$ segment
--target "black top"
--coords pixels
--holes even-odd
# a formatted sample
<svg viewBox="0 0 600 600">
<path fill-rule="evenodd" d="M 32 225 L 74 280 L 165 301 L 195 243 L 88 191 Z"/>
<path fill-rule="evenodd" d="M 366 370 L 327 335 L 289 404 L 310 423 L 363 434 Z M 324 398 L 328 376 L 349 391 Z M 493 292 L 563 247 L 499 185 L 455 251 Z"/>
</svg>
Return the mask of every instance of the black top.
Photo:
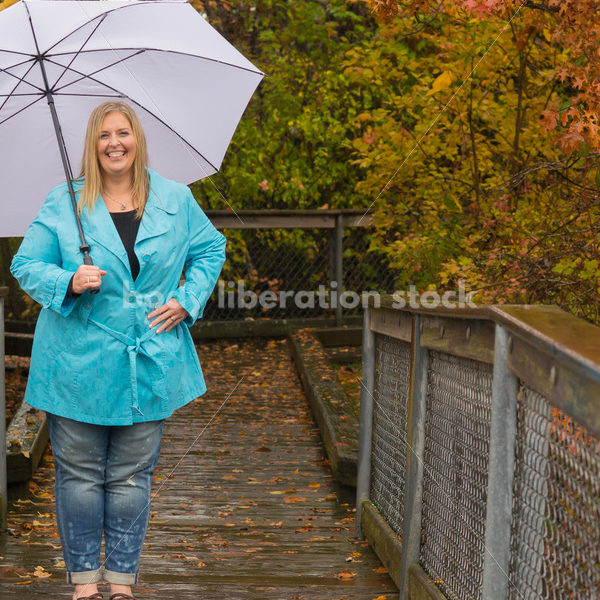
<svg viewBox="0 0 600 600">
<path fill-rule="evenodd" d="M 139 262 L 134 252 L 134 246 L 139 226 L 140 220 L 135 219 L 136 209 L 123 212 L 109 212 L 111 216 L 127 253 L 134 282 L 139 272 Z M 73 280 L 72 276 L 67 291 L 67 296 L 77 297 L 81 295 L 73 292 L 72 286 Z"/>
</svg>

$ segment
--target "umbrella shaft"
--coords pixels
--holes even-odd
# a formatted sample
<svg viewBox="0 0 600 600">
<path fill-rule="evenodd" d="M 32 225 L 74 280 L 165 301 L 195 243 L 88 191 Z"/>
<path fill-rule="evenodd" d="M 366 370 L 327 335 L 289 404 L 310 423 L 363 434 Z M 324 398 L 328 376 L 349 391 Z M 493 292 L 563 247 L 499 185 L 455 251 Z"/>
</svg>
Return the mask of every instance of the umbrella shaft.
<svg viewBox="0 0 600 600">
<path fill-rule="evenodd" d="M 44 83 L 46 97 L 50 110 L 62 160 L 71 196 L 74 196 L 72 189 L 72 181 L 73 177 L 71 167 L 66 150 L 64 139 L 56 110 L 53 94 L 48 82 L 44 61 L 44 57 L 41 55 L 37 57 L 40 67 Z"/>
<path fill-rule="evenodd" d="M 73 178 L 72 171 L 66 148 L 55 105 L 53 96 L 51 91 L 47 89 L 46 92 L 46 96 L 51 114 L 61 157 L 67 181 L 69 192 L 74 209 L 77 216 L 77 209 L 74 191 L 72 182 Z M 82 243 L 85 243 L 79 219 L 77 219 L 78 227 Z M 45 71 L 42 65 L 42 69 L 45 77 Z"/>
<path fill-rule="evenodd" d="M 61 157 L 73 208 L 75 212 L 76 220 L 79 234 L 82 245 L 81 249 L 85 257 L 89 248 L 86 243 L 77 211 L 77 206 L 73 186 L 73 174 L 60 124 L 56 110 L 53 94 L 49 86 L 47 75 L 44 63 L 44 58 L 40 55 L 38 59 L 45 87 L 45 92 L 52 119 Z M 87 250 L 83 247 L 87 246 Z"/>
<path fill-rule="evenodd" d="M 68 156 L 66 150 L 64 139 L 58 118 L 53 97 L 51 92 L 47 90 L 46 95 L 51 114 L 56 135 L 68 185 L 70 194 L 74 195 L 72 187 L 73 174 Z"/>
<path fill-rule="evenodd" d="M 74 212 L 81 244 L 80 249 L 83 253 L 83 260 L 84 264 L 92 265 L 93 263 L 89 254 L 90 246 L 86 243 L 79 216 L 73 186 L 73 178 L 72 171 L 66 148 L 66 146 L 58 118 L 55 105 L 54 99 L 51 91 L 48 87 L 43 61 L 40 61 L 43 75 L 46 86 L 46 96 L 51 114 L 65 173 L 72 205 Z M 90 293 L 97 293 L 99 288 L 92 288 Z"/>
</svg>

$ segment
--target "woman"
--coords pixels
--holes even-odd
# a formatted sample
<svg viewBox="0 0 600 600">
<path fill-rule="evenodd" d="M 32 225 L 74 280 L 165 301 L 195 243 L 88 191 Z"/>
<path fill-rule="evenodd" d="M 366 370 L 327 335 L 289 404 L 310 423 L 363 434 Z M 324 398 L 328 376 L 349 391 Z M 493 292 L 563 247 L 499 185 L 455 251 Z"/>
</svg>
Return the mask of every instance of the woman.
<svg viewBox="0 0 600 600">
<path fill-rule="evenodd" d="M 25 402 L 45 411 L 55 460 L 57 522 L 70 584 L 75 584 L 73 599 L 102 599 L 97 586 L 102 580 L 110 584 L 111 600 L 131 600 L 131 586 L 137 582 L 140 552 L 147 527 L 152 477 L 159 454 L 163 422 L 172 412 L 207 391 L 189 328 L 201 315 L 224 263 L 226 239 L 211 224 L 186 186 L 163 178 L 148 167 L 145 137 L 138 118 L 127 104 L 111 101 L 98 106 L 89 118 L 80 177 L 75 184 L 81 223 L 94 265 L 83 265 L 75 216 L 66 183 L 52 190 L 30 226 L 10 267 L 24 291 L 43 306 L 36 325 Z M 105 562 L 100 564 L 101 533 L 105 536 Z M 185 284 L 177 286 L 185 266 Z"/>
</svg>

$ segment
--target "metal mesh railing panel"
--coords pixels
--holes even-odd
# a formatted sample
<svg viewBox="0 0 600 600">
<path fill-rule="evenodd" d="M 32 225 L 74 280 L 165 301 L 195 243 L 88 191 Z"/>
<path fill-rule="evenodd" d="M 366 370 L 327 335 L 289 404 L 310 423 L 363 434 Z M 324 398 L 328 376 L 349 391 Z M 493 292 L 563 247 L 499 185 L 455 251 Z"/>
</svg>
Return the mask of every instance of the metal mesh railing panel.
<svg viewBox="0 0 600 600">
<path fill-rule="evenodd" d="M 440 589 L 448 598 L 465 599 L 479 599 L 481 595 L 485 541 L 485 529 L 491 409 L 492 365 L 430 350 L 429 357 L 425 435 L 422 524 L 423 535 L 420 554 L 420 564 Z"/>
<path fill-rule="evenodd" d="M 220 277 L 222 289 L 220 298 L 218 286 L 206 306 L 203 318 L 207 320 L 240 320 L 272 318 L 313 317 L 322 315 L 330 311 L 320 305 L 317 293 L 321 284 L 323 290 L 329 290 L 329 248 L 327 231 L 320 229 L 267 229 L 261 230 L 250 229 L 246 230 L 224 230 L 223 234 L 228 238 L 228 256 Z M 282 291 L 294 291 L 294 296 L 282 296 Z M 261 293 L 268 302 L 261 302 Z"/>
<path fill-rule="evenodd" d="M 265 319 L 330 317 L 336 312 L 330 292 L 330 282 L 334 280 L 334 241 L 330 229 L 300 228 L 281 228 L 222 230 L 227 239 L 227 259 L 220 277 L 220 295 L 218 285 L 205 307 L 203 320 L 248 320 Z M 344 291 L 351 293 L 344 298 L 342 309 L 345 315 L 358 315 L 362 309 L 361 292 L 373 290 L 390 293 L 394 291 L 394 273 L 389 267 L 387 258 L 369 249 L 369 240 L 372 235 L 372 227 L 345 227 L 343 238 L 343 290 L 336 290 L 338 297 Z M 267 303 L 258 300 L 263 292 L 270 292 Z M 250 306 L 253 297 L 258 298 L 254 306 Z"/>
<path fill-rule="evenodd" d="M 375 334 L 375 378 L 373 420 L 373 433 L 370 500 L 377 506 L 380 513 L 397 535 L 401 536 L 403 523 L 408 401 L 410 373 L 410 344 L 381 334 Z"/>
<path fill-rule="evenodd" d="M 600 440 L 593 437 L 580 425 L 574 422 L 539 394 L 524 386 L 519 389 L 515 473 L 513 488 L 513 511 L 511 531 L 510 600 L 559 600 L 567 599 L 600 600 Z"/>
</svg>

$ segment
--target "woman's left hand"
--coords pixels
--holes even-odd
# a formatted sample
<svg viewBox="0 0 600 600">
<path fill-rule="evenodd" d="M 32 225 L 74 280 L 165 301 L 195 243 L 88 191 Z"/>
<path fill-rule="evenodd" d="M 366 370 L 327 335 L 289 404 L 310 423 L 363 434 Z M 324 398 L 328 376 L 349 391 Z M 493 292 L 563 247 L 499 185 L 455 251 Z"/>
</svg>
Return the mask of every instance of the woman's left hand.
<svg viewBox="0 0 600 600">
<path fill-rule="evenodd" d="M 152 319 L 156 317 L 149 325 L 152 329 L 157 324 L 162 323 L 156 331 L 157 334 L 164 330 L 167 332 L 188 316 L 188 313 L 175 298 L 170 298 L 165 304 L 157 308 L 148 314 L 148 319 Z"/>
</svg>

